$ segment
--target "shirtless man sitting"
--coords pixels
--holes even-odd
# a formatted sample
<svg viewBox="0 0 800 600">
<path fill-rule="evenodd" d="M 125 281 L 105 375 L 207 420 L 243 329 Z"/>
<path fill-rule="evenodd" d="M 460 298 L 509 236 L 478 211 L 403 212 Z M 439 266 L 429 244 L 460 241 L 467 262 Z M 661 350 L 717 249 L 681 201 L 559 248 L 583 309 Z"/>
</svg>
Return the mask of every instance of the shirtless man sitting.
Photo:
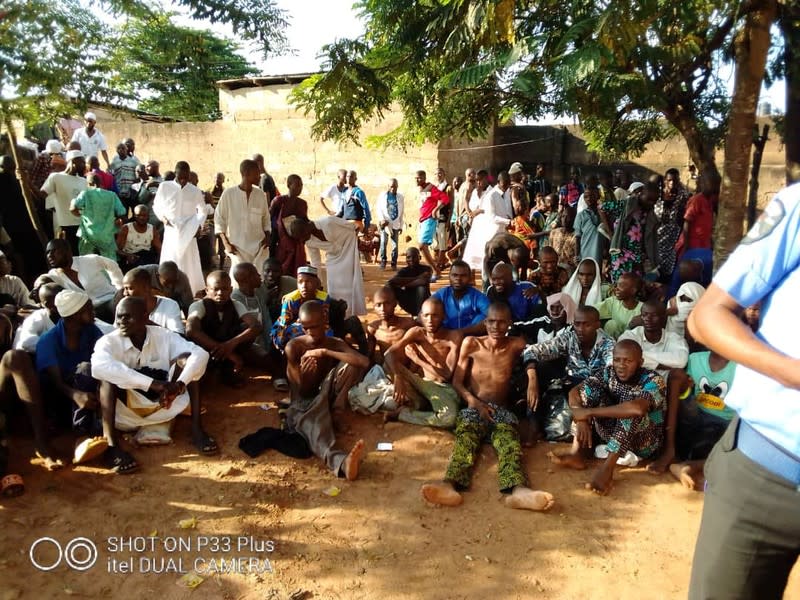
<svg viewBox="0 0 800 600">
<path fill-rule="evenodd" d="M 387 285 L 376 291 L 373 297 L 374 309 L 379 318 L 367 324 L 367 329 L 369 344 L 369 355 L 376 364 L 383 364 L 384 356 L 390 347 L 401 340 L 406 332 L 417 325 L 413 318 L 397 316 L 395 312 L 398 303 L 393 289 Z"/>
<path fill-rule="evenodd" d="M 331 412 L 333 401 L 341 389 L 347 389 L 356 383 L 356 376 L 369 366 L 369 358 L 359 353 L 341 339 L 326 335 L 327 325 L 327 316 L 322 304 L 314 299 L 303 304 L 299 310 L 299 320 L 305 333 L 290 340 L 286 346 L 287 372 L 290 385 L 291 403 L 286 415 L 286 427 L 289 432 L 297 432 L 305 439 L 312 452 L 326 463 L 329 469 L 337 476 L 343 476 L 349 481 L 356 480 L 364 451 L 364 440 L 358 440 L 348 453 L 334 448 L 336 441 Z"/>
<path fill-rule="evenodd" d="M 655 455 L 661 449 L 664 439 L 664 414 L 666 386 L 662 377 L 655 371 L 643 368 L 644 362 L 641 346 L 633 340 L 620 340 L 613 350 L 613 364 L 598 374 L 590 376 L 582 385 L 570 391 L 569 402 L 576 428 L 571 453 L 561 456 L 552 453 L 548 455 L 555 464 L 574 469 L 584 469 L 593 447 L 592 427 L 607 445 L 608 455 L 586 488 L 605 496 L 613 485 L 613 475 L 618 459 L 631 451 L 638 457 L 647 458 Z"/>
<path fill-rule="evenodd" d="M 424 499 L 436 505 L 458 506 L 463 500 L 460 490 L 466 489 L 470 484 L 472 466 L 484 440 L 489 438 L 498 455 L 498 469 L 501 491 L 509 495 L 504 502 L 511 508 L 544 511 L 553 505 L 554 499 L 551 494 L 526 487 L 527 479 L 521 464 L 522 449 L 516 428 L 517 420 L 510 410 L 511 373 L 513 365 L 525 346 L 523 338 L 506 337 L 511 323 L 511 312 L 506 304 L 491 304 L 486 319 L 487 336 L 464 338 L 453 382 L 454 387 L 469 405 L 459 413 L 455 434 L 455 444 L 443 482 L 423 484 L 421 491 Z"/>
<path fill-rule="evenodd" d="M 449 383 L 452 378 L 457 361 L 459 348 L 463 337 L 459 332 L 441 327 L 445 317 L 443 304 L 436 298 L 429 298 L 424 302 L 419 315 L 423 325 L 408 330 L 402 338 L 389 349 L 385 356 L 386 366 L 394 380 L 394 399 L 399 409 L 385 414 L 385 420 L 398 420 L 408 423 L 450 429 L 454 428 L 460 403 L 458 393 Z M 412 367 L 422 372 L 423 378 L 413 372 L 404 364 L 406 360 L 412 362 Z M 429 404 L 432 410 L 424 411 L 420 409 Z"/>
</svg>

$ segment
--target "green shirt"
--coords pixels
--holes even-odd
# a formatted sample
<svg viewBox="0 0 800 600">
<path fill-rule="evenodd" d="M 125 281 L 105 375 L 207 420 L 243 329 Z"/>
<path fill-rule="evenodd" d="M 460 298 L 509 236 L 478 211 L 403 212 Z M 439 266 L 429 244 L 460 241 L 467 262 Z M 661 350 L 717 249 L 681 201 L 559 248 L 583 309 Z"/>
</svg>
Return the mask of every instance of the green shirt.
<svg viewBox="0 0 800 600">
<path fill-rule="evenodd" d="M 724 368 L 718 371 L 712 371 L 709 364 L 710 352 L 696 352 L 689 355 L 687 371 L 694 381 L 694 395 L 698 408 L 707 413 L 729 421 L 736 415 L 735 411 L 724 404 L 724 400 L 733 383 L 736 363 L 729 361 Z"/>
<path fill-rule="evenodd" d="M 627 309 L 622 302 L 614 296 L 610 296 L 595 306 L 599 312 L 601 321 L 607 321 L 603 327 L 606 332 L 615 339 L 622 333 L 628 329 L 629 322 L 636 316 L 640 315 L 641 305 L 640 301 L 633 309 Z"/>
<path fill-rule="evenodd" d="M 116 217 L 123 217 L 127 215 L 127 211 L 116 194 L 110 191 L 97 188 L 88 188 L 79 194 L 72 204 L 81 211 L 80 223 L 79 227 L 80 237 L 106 244 L 112 243 L 117 229 L 114 221 Z"/>
</svg>

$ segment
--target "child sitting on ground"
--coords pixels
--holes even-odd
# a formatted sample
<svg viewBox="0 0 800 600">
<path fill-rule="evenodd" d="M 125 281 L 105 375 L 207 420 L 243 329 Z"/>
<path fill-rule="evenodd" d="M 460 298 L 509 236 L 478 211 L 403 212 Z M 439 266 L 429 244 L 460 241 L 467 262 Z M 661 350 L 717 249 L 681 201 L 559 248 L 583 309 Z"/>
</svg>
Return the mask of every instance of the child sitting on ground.
<svg viewBox="0 0 800 600">
<path fill-rule="evenodd" d="M 605 321 L 603 328 L 614 340 L 627 329 L 632 319 L 640 314 L 641 304 L 637 297 L 641 288 L 641 279 L 633 273 L 623 273 L 618 280 L 612 295 L 595 306 L 599 311 L 601 321 Z"/>
<path fill-rule="evenodd" d="M 374 309 L 379 318 L 367 324 L 367 331 L 369 338 L 369 355 L 376 364 L 383 364 L 385 354 L 391 346 L 401 340 L 406 331 L 417 325 L 413 318 L 397 316 L 395 312 L 398 303 L 392 287 L 384 286 L 376 291 L 373 297 Z"/>
<path fill-rule="evenodd" d="M 267 350 L 253 344 L 263 330 L 255 315 L 239 302 L 231 299 L 232 285 L 229 274 L 223 271 L 213 271 L 206 277 L 206 297 L 196 301 L 190 306 L 186 328 L 188 338 L 199 345 L 210 353 L 212 364 L 222 365 L 223 382 L 232 387 L 244 387 L 246 380 L 240 371 L 245 363 L 264 368 L 267 364 Z"/>
</svg>

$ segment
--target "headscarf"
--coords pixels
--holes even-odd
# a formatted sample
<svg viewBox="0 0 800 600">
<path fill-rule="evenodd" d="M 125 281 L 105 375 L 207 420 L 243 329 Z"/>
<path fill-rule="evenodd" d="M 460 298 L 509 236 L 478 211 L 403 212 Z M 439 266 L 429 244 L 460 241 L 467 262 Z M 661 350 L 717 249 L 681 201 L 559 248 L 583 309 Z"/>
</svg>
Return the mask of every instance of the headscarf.
<svg viewBox="0 0 800 600">
<path fill-rule="evenodd" d="M 576 305 L 580 304 L 582 288 L 578 276 L 578 272 L 582 263 L 589 261 L 594 264 L 596 276 L 588 293 L 584 304 L 587 306 L 594 306 L 600 303 L 602 299 L 601 281 L 602 277 L 600 268 L 597 262 L 594 258 L 589 257 L 582 259 L 567 283 L 561 291 L 570 296 Z"/>
<path fill-rule="evenodd" d="M 572 324 L 574 319 L 574 314 L 576 310 L 576 304 L 572 298 L 567 294 L 562 292 L 558 292 L 550 295 L 546 298 L 548 312 L 548 316 L 550 313 L 549 309 L 554 303 L 559 303 L 563 306 L 563 311 L 566 316 L 566 324 Z"/>
<path fill-rule="evenodd" d="M 685 324 L 691 311 L 692 311 L 697 302 L 705 291 L 704 287 L 698 283 L 694 282 L 688 282 L 681 285 L 676 294 L 675 299 L 678 314 L 669 316 L 667 320 L 666 330 L 673 332 L 683 337 L 685 334 Z M 681 300 L 682 295 L 690 299 L 687 301 Z"/>
</svg>

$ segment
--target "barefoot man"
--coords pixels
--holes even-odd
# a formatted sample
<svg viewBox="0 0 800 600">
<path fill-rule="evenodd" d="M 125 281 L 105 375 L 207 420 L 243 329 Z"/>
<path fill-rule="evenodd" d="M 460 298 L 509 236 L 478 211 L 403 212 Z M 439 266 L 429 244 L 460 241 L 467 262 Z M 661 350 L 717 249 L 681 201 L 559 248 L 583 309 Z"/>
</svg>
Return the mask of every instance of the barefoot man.
<svg viewBox="0 0 800 600">
<path fill-rule="evenodd" d="M 666 387 L 663 378 L 655 371 L 643 368 L 644 361 L 641 348 L 634 340 L 621 340 L 614 348 L 612 366 L 607 367 L 599 374 L 590 376 L 582 385 L 570 391 L 569 401 L 576 427 L 576 431 L 571 452 L 562 456 L 549 453 L 551 460 L 561 466 L 577 469 L 586 469 L 586 460 L 592 453 L 592 426 L 602 440 L 607 444 L 608 456 L 586 488 L 604 496 L 611 490 L 617 460 L 629 451 L 642 458 L 654 456 L 661 448 L 664 440 L 664 411 Z"/>
<path fill-rule="evenodd" d="M 340 389 L 350 387 L 355 384 L 353 373 L 361 372 L 369 366 L 369 358 L 356 351 L 339 338 L 327 336 L 327 316 L 322 304 L 313 300 L 303 304 L 299 311 L 299 320 L 305 334 L 290 340 L 286 347 L 287 371 L 291 393 L 291 401 L 286 420 L 287 430 L 299 433 L 307 442 L 312 452 L 324 461 L 335 475 L 342 476 L 351 481 L 357 478 L 364 450 L 364 440 L 358 440 L 349 453 L 334 448 L 336 443 L 331 412 L 333 400 Z"/>
<path fill-rule="evenodd" d="M 424 326 L 409 329 L 399 342 L 394 344 L 385 355 L 386 367 L 393 376 L 394 386 L 394 398 L 399 408 L 385 415 L 385 420 L 398 420 L 408 423 L 451 429 L 455 426 L 460 403 L 458 393 L 449 383 L 453 376 L 459 349 L 463 337 L 459 332 L 441 327 L 444 320 L 444 305 L 436 298 L 429 298 L 424 302 L 419 316 Z M 412 367 L 421 371 L 424 377 L 412 372 L 404 363 L 406 358 L 412 363 Z M 420 410 L 427 405 L 431 407 L 430 411 Z"/>
<path fill-rule="evenodd" d="M 369 344 L 369 350 L 368 355 L 378 364 L 383 364 L 384 356 L 390 347 L 401 340 L 406 332 L 416 326 L 416 322 L 410 317 L 403 317 L 395 314 L 398 302 L 393 289 L 387 285 L 376 291 L 373 297 L 374 310 L 379 318 L 367 324 L 367 329 Z"/>
<path fill-rule="evenodd" d="M 527 479 L 521 464 L 522 451 L 516 427 L 517 419 L 508 409 L 512 401 L 509 397 L 512 367 L 525 346 L 523 338 L 506 337 L 512 319 L 510 310 L 506 304 L 491 304 L 486 319 L 487 336 L 465 338 L 462 344 L 453 384 L 469 406 L 460 412 L 457 422 L 455 444 L 443 482 L 424 484 L 421 491 L 424 499 L 436 505 L 457 506 L 464 500 L 459 490 L 465 490 L 470 484 L 472 466 L 484 439 L 489 438 L 498 455 L 499 484 L 502 492 L 510 495 L 505 500 L 507 506 L 512 508 L 542 511 L 549 509 L 554 503 L 554 497 L 546 492 L 532 490 L 526 487 Z"/>
</svg>

